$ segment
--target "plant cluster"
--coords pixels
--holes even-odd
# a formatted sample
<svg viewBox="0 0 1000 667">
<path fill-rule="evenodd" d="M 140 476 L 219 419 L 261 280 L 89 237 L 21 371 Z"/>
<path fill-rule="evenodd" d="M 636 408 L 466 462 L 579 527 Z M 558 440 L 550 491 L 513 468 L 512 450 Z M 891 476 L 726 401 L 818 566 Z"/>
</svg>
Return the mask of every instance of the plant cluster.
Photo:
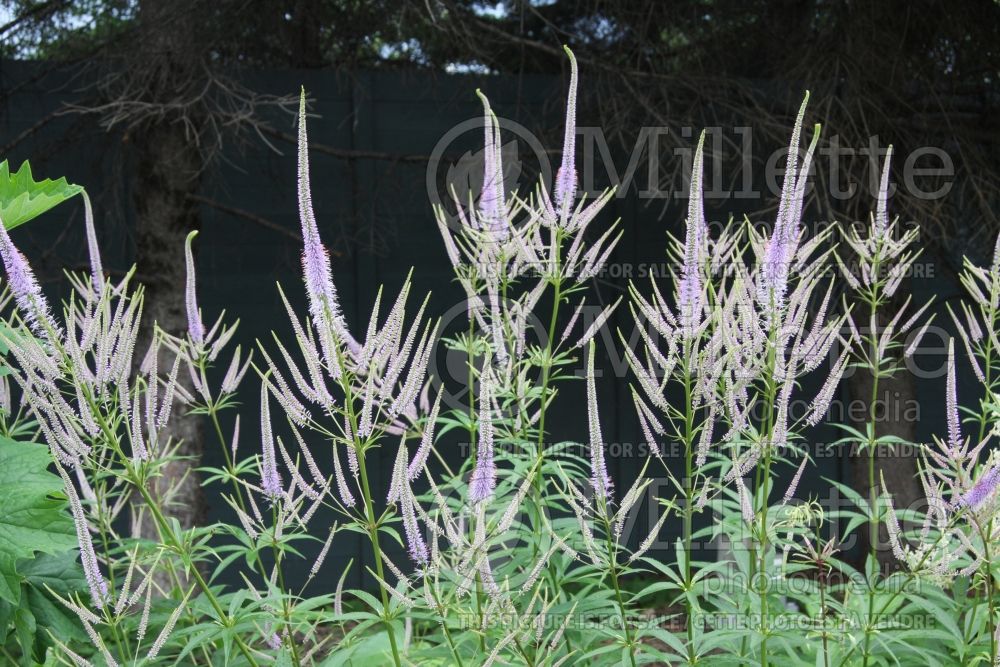
<svg viewBox="0 0 1000 667">
<path fill-rule="evenodd" d="M 634 415 L 649 453 L 637 478 L 616 489 L 609 474 L 596 371 L 598 343 L 619 303 L 595 309 L 586 304 L 587 282 L 608 263 L 621 232 L 598 221 L 611 191 L 588 202 L 577 194 L 575 159 L 576 62 L 572 66 L 562 161 L 553 183 L 524 196 L 504 190 L 500 125 L 484 95 L 484 185 L 479 197 L 454 192 L 458 223 L 439 208 L 436 217 L 457 281 L 466 295 L 467 328 L 446 338 L 424 299 L 413 309 L 409 279 L 393 294 L 380 289 L 362 336 L 345 322 L 311 202 L 304 94 L 299 120 L 298 193 L 307 313 L 298 313 L 282 291 L 288 322 L 250 355 L 230 346 L 237 327 L 222 315 L 208 325 L 197 302 L 191 233 L 186 242 L 188 329 L 181 338 L 158 330 L 146 349 L 137 350 L 144 292 L 131 272 L 117 282 L 105 278 L 88 206 L 89 275 L 69 275 L 74 291 L 58 315 L 50 308 L 26 260 L 0 224 L 0 252 L 13 305 L 0 330 L 7 360 L 0 406 L 0 500 L 14 487 L 33 518 L 28 524 L 0 504 L 0 627 L 16 628 L 3 644 L 7 658 L 27 664 L 152 665 L 524 664 L 541 667 L 572 664 L 997 665 L 997 518 L 1000 463 L 994 450 L 1000 341 L 1000 244 L 991 268 L 967 265 L 962 279 L 970 298 L 951 311 L 963 350 L 983 387 L 979 405 L 962 416 L 956 393 L 955 344 L 949 348 L 945 427 L 935 443 L 919 448 L 925 506 L 898 508 L 876 473 L 876 450 L 897 440 L 877 433 L 875 402 L 865 429 L 846 427 L 840 445 L 868 456 L 870 497 L 831 481 L 850 503 L 834 508 L 796 493 L 811 456 L 808 430 L 823 421 L 847 369 L 863 369 L 878 382 L 904 370 L 928 326 L 927 307 L 895 306 L 893 297 L 919 254 L 916 231 L 888 218 L 889 156 L 885 162 L 875 214 L 866 229 L 807 231 L 801 220 L 818 127 L 801 153 L 805 100 L 794 125 L 777 216 L 768 231 L 737 221 L 710 235 L 702 200 L 703 134 L 695 152 L 684 238 L 669 240 L 675 280 L 629 285 L 628 307 L 637 336 L 618 335 L 632 380 Z M 204 474 L 239 520 L 186 529 L 170 518 L 171 490 L 158 482 L 179 449 L 164 428 L 181 408 L 209 422 L 225 464 Z M 586 391 L 587 443 L 562 442 L 547 415 L 566 384 L 582 380 Z M 427 368 L 437 345 L 465 358 L 467 402 L 455 402 Z M 319 586 L 327 555 L 349 533 L 368 540 L 368 557 Z M 388 494 L 379 494 L 372 453 L 390 446 L 396 453 Z M 860 571 L 842 557 L 843 540 L 857 531 L 867 533 L 869 552 Z M 75 542 L 83 577 L 45 577 L 66 549 Z M 259 411 L 261 443 L 240 443 L 238 412 Z M 457 436 L 473 447 L 457 470 L 441 448 Z M 885 573 L 879 565 L 878 549 L 883 532 L 900 567 Z M 668 519 L 678 522 L 680 537 L 665 550 L 658 542 Z M 286 585 L 288 568 L 309 568 L 305 587 Z M 410 562 L 392 562 L 389 544 L 405 545 Z M 57 488 L 68 500 L 70 522 L 52 503 Z M 353 566 L 367 585 L 352 591 L 344 585 Z M 6 456 L 31 474 L 11 480 Z M 320 543 L 319 557 L 305 561 L 301 545 Z"/>
</svg>

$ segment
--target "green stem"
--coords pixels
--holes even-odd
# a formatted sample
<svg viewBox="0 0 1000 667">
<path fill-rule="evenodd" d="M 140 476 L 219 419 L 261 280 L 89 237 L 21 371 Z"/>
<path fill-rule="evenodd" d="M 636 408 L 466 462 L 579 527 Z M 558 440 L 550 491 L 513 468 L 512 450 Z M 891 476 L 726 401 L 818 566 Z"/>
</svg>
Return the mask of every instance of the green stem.
<svg viewBox="0 0 1000 667">
<path fill-rule="evenodd" d="M 291 622 L 291 610 L 289 606 L 289 595 L 284 580 L 282 564 L 282 553 L 276 538 L 272 537 L 272 546 L 273 556 L 275 560 L 275 567 L 277 574 L 277 581 L 282 597 L 282 607 L 285 626 L 288 630 L 288 643 L 290 647 L 295 666 L 301 665 L 297 642 L 295 640 Z M 272 535 L 276 535 L 278 519 L 278 512 L 277 507 L 272 507 L 272 518 L 275 528 Z"/>
<path fill-rule="evenodd" d="M 987 332 L 982 350 L 982 355 L 984 362 L 984 383 L 987 393 L 987 400 L 992 394 L 992 371 L 993 337 Z M 994 278 L 991 284 L 989 307 L 984 316 L 984 325 L 990 332 L 996 328 L 998 314 L 993 306 L 997 296 L 996 292 L 1000 286 L 1000 281 Z M 979 417 L 979 436 L 977 442 L 982 442 L 986 435 L 986 430 L 990 411 L 988 405 L 985 401 L 981 404 L 981 409 Z"/>
<path fill-rule="evenodd" d="M 442 629 L 446 640 L 449 646 L 457 667 L 463 667 L 463 662 L 452 637 L 447 622 L 447 618 L 444 612 L 444 608 L 441 602 L 436 589 L 425 580 L 425 586 L 430 587 L 432 597 L 436 604 L 437 611 L 439 615 Z"/>
<path fill-rule="evenodd" d="M 126 478 L 136 488 L 152 515 L 160 533 L 161 540 L 166 540 L 168 544 L 182 559 L 186 570 L 192 575 L 201 591 L 218 617 L 219 622 L 225 627 L 231 627 L 231 620 L 194 563 L 186 552 L 178 537 L 174 534 L 156 502 L 146 487 L 144 481 L 136 472 L 128 456 L 122 451 L 115 433 L 104 418 L 103 414 L 94 403 L 92 397 L 87 396 L 93 414 L 110 447 L 120 459 L 126 471 Z M 258 667 L 258 663 L 241 637 L 237 634 L 234 638 L 238 648 L 252 667 Z"/>
<path fill-rule="evenodd" d="M 870 649 L 875 620 L 874 611 L 875 597 L 880 570 L 877 550 L 881 517 L 878 504 L 878 491 L 875 483 L 876 433 L 878 389 L 882 366 L 879 342 L 878 309 L 883 297 L 881 290 L 881 242 L 877 242 L 872 264 L 872 275 L 876 278 L 867 300 L 869 311 L 868 351 L 865 356 L 872 376 L 872 389 L 869 407 L 867 443 L 868 447 L 869 523 L 869 532 L 868 567 L 873 569 L 867 588 L 867 607 L 868 615 L 865 625 L 865 635 L 863 653 L 863 667 L 868 667 L 870 656 Z"/>
<path fill-rule="evenodd" d="M 527 667 L 534 667 L 535 663 L 529 655 L 517 635 L 515 633 L 514 639 L 515 645 L 518 651 L 524 660 Z"/>
<path fill-rule="evenodd" d="M 558 281 L 554 286 L 553 303 L 548 333 L 548 338 L 543 358 L 542 376 L 541 380 L 540 407 L 538 431 L 536 446 L 536 470 L 535 483 L 536 489 L 540 490 L 542 477 L 541 472 L 544 455 L 544 445 L 548 390 L 551 377 L 553 342 L 558 315 L 559 303 L 561 299 L 561 286 Z"/>
<path fill-rule="evenodd" d="M 873 299 L 871 303 L 870 340 L 872 359 L 870 370 L 873 376 L 871 397 L 869 407 L 868 448 L 869 523 L 869 567 L 876 568 L 878 561 L 877 549 L 881 519 L 878 503 L 878 495 L 875 479 L 875 467 L 877 439 L 875 435 L 877 417 L 876 410 L 881 361 L 878 351 L 878 340 L 876 335 L 877 313 L 877 300 Z M 875 596 L 878 580 L 877 573 L 873 571 L 867 585 L 867 606 L 868 616 L 866 620 L 863 656 L 863 666 L 867 667 L 870 657 L 870 645 L 873 632 Z"/>
<path fill-rule="evenodd" d="M 686 557 L 684 574 L 685 590 L 684 602 L 687 620 L 688 664 L 694 664 L 695 656 L 694 611 L 692 601 L 693 593 L 692 568 L 694 495 L 694 472 L 693 459 L 694 455 L 692 393 L 690 366 L 687 362 L 684 378 L 685 404 L 685 471 L 684 486 L 685 502 L 683 520 L 683 540 Z M 690 360 L 690 345 L 686 343 L 685 359 Z"/>
<path fill-rule="evenodd" d="M 601 500 L 601 512 L 605 530 L 605 538 L 608 551 L 609 565 L 609 573 L 612 583 L 628 650 L 631 667 L 636 667 L 635 652 L 635 642 L 628 622 L 626 610 L 618 579 L 617 558 L 617 553 L 612 537 L 612 531 L 605 502 Z"/>
<path fill-rule="evenodd" d="M 358 439 L 358 421 L 354 406 L 354 401 L 350 380 L 345 370 L 340 382 L 345 394 L 344 404 L 347 410 L 355 450 L 358 462 L 365 513 L 365 525 L 373 550 L 379 589 L 383 610 L 383 624 L 387 633 L 395 667 L 401 667 L 401 660 L 392 624 L 388 618 L 389 606 L 389 599 L 384 576 L 384 561 L 379 541 L 377 521 L 375 515 L 366 464 L 366 449 Z M 337 353 L 340 369 L 346 369 L 345 361 L 338 347 Z"/>
<path fill-rule="evenodd" d="M 379 580 L 379 587 L 383 610 L 383 623 L 386 629 L 389 639 L 395 667 L 401 667 L 401 661 L 393 627 L 388 617 L 389 601 L 385 585 L 383 557 L 378 538 L 378 526 L 376 522 L 366 467 L 366 455 L 363 450 L 356 453 L 358 461 L 367 523 L 366 525 L 375 557 L 376 570 Z"/>
<path fill-rule="evenodd" d="M 478 428 L 476 417 L 476 398 L 474 390 L 475 376 L 475 359 L 474 355 L 475 325 L 474 321 L 471 317 L 469 321 L 468 342 L 467 384 L 469 401 L 468 426 L 470 451 L 473 459 L 473 471 L 476 467 L 478 452 L 476 447 Z M 476 590 L 475 597 L 477 616 L 480 622 L 483 620 L 483 592 L 481 578 L 477 572 L 476 579 Z M 485 636 L 480 633 L 479 640 L 480 651 L 485 652 L 486 648 Z M 472 525 L 470 521 L 469 531 L 471 535 Z"/>
<path fill-rule="evenodd" d="M 218 410 L 217 405 L 212 397 L 208 395 L 206 408 L 218 442 L 223 453 L 227 472 L 234 490 L 236 502 L 243 513 L 247 515 L 247 507 L 242 488 L 235 470 L 235 462 L 230 454 L 229 447 L 223 434 L 218 416 Z M 290 611 L 288 605 L 288 597 L 289 593 L 284 584 L 283 575 L 280 568 L 277 546 L 274 545 L 275 561 L 279 577 L 278 584 L 281 591 L 283 603 L 283 615 L 287 626 L 290 630 Z M 301 664 L 298 653 L 298 647 L 292 632 L 289 631 L 288 645 L 290 646 L 296 665 Z M 254 567 L 264 582 L 270 581 L 263 563 L 258 557 Z M 203 380 L 207 386 L 207 381 Z M 275 524 L 277 519 L 275 515 Z"/>
<path fill-rule="evenodd" d="M 987 636 L 990 647 L 990 665 L 997 665 L 997 642 L 995 636 L 995 611 L 993 589 L 992 561 L 989 538 L 992 531 L 992 519 L 990 519 L 988 528 L 984 531 L 979 521 L 974 519 L 973 522 L 979 534 L 984 546 L 984 559 L 985 579 L 984 584 L 987 596 Z"/>
<path fill-rule="evenodd" d="M 925 552 L 915 566 L 910 569 L 902 585 L 895 587 L 895 591 L 876 613 L 876 617 L 881 617 L 892 604 L 907 588 L 921 570 L 924 564 L 931 554 L 934 553 L 937 546 L 943 538 L 953 526 L 958 514 L 951 516 L 947 525 L 941 531 L 935 540 Z M 838 664 L 838 667 L 844 667 L 856 648 L 860 645 L 855 642 L 846 653 Z"/>
<path fill-rule="evenodd" d="M 830 667 L 829 660 L 830 660 L 829 653 L 827 620 L 826 579 L 827 573 L 821 570 L 820 572 L 819 589 L 820 605 L 821 633 L 823 647 L 824 663 L 824 667 Z M 825 567 L 825 564 L 821 563 L 820 568 Z M 819 543 L 817 534 L 817 547 Z"/>
<path fill-rule="evenodd" d="M 553 289 L 553 300 L 545 349 L 542 361 L 542 370 L 539 421 L 536 448 L 536 461 L 534 483 L 536 489 L 540 494 L 542 477 L 542 464 L 544 460 L 544 446 L 548 391 L 551 377 L 552 358 L 555 347 L 555 332 L 562 295 L 561 256 L 561 246 L 562 240 L 558 230 L 553 230 L 552 250 L 555 264 L 555 271 L 552 277 Z"/>
<path fill-rule="evenodd" d="M 236 500 L 241 510 L 246 513 L 247 509 L 243 495 L 243 491 L 239 482 L 235 469 L 235 463 L 230 454 L 218 417 L 217 409 L 214 403 L 210 403 L 207 407 L 210 419 L 212 423 L 218 442 L 223 453 L 227 472 L 234 490 Z"/>
<path fill-rule="evenodd" d="M 758 466 L 758 492 L 761 498 L 760 517 L 760 533 L 757 547 L 759 560 L 757 576 L 759 587 L 761 644 L 760 651 L 760 667 L 768 667 L 768 625 L 769 603 L 768 599 L 767 564 L 769 538 L 768 533 L 768 511 L 772 458 L 774 419 L 774 404 L 777 397 L 777 386 L 774 380 L 774 369 L 776 364 L 775 333 L 773 325 L 768 345 L 768 373 L 765 379 L 767 399 L 766 405 L 765 428 L 763 432 L 766 436 L 763 464 L 762 468 Z"/>
<path fill-rule="evenodd" d="M 215 612 L 221 624 L 225 627 L 231 627 L 232 620 L 227 614 L 197 568 L 184 551 L 182 546 L 170 527 L 155 501 L 142 484 L 134 483 L 154 518 L 159 528 L 162 537 L 168 540 L 170 546 L 181 556 L 185 564 L 185 568 L 191 575 Z M 234 640 L 243 655 L 253 667 L 259 667 L 249 648 L 238 634 L 234 634 Z"/>
<path fill-rule="evenodd" d="M 764 456 L 764 462 L 762 502 L 760 521 L 759 576 L 759 587 L 761 638 L 761 646 L 760 661 L 761 667 L 768 667 L 768 616 L 769 612 L 768 603 L 767 563 L 768 543 L 767 527 L 768 511 L 768 503 L 771 460 L 771 448 L 769 444 Z"/>
</svg>

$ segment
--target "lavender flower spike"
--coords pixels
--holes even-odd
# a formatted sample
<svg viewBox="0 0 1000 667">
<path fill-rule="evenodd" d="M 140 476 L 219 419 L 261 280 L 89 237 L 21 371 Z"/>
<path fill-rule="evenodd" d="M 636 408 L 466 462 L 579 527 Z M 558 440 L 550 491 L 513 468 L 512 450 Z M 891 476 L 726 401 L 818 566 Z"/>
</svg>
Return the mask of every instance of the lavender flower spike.
<svg viewBox="0 0 1000 667">
<path fill-rule="evenodd" d="M 764 265 L 761 272 L 761 281 L 758 287 L 758 299 L 766 309 L 782 310 L 787 289 L 788 275 L 788 266 L 794 258 L 799 232 L 799 223 L 798 216 L 801 212 L 801 203 L 796 200 L 804 191 L 804 183 L 807 173 L 800 172 L 798 163 L 800 140 L 803 121 L 809 97 L 807 92 L 797 115 L 790 142 L 779 207 L 772 233 L 765 250 Z M 803 187 L 799 187 L 800 179 Z"/>
<path fill-rule="evenodd" d="M 576 194 L 577 180 L 575 166 L 576 103 L 578 79 L 578 69 L 576 60 L 574 55 L 568 47 L 563 48 L 570 60 L 571 76 L 567 100 L 564 141 L 561 165 L 558 169 L 554 191 L 555 202 L 560 211 L 565 211 L 571 206 Z"/>
<path fill-rule="evenodd" d="M 185 300 L 188 325 L 188 332 L 192 342 L 199 346 L 204 343 L 205 330 L 196 298 L 196 275 L 192 249 L 192 241 L 198 234 L 198 230 L 193 230 L 186 236 L 185 245 L 186 277 Z"/>
<path fill-rule="evenodd" d="M 961 448 L 962 438 L 957 398 L 957 389 L 954 350 L 954 339 L 949 339 L 948 362 L 946 385 L 946 404 L 948 439 L 948 444 L 953 455 L 957 455 Z"/>
<path fill-rule="evenodd" d="M 892 154 L 892 146 L 890 145 L 887 150 L 880 183 L 877 199 L 877 207 L 874 225 L 875 237 L 881 239 L 884 235 L 888 226 L 887 199 L 888 195 L 890 163 Z"/>
<path fill-rule="evenodd" d="M 56 467 L 63 480 L 77 535 L 82 566 L 95 607 L 102 608 L 109 599 L 109 592 L 107 584 L 100 570 L 98 561 L 91 538 L 89 526 L 80 500 L 75 487 L 62 465 L 56 462 Z"/>
<path fill-rule="evenodd" d="M 421 533 L 419 524 L 414 507 L 415 499 L 410 489 L 406 487 L 402 501 L 403 526 L 409 553 L 412 560 L 419 565 L 426 565 L 429 561 L 429 553 L 427 545 Z"/>
<path fill-rule="evenodd" d="M 335 446 L 333 449 L 333 456 L 335 479 L 338 491 L 342 504 L 346 507 L 353 507 L 356 501 L 351 491 L 343 472 L 340 459 L 339 448 Z M 353 451 L 349 445 L 348 446 L 349 451 Z"/>
<path fill-rule="evenodd" d="M 282 485 L 280 476 L 277 470 L 274 441 L 272 432 L 269 405 L 269 384 L 265 377 L 261 384 L 261 427 L 262 447 L 261 470 L 261 487 L 265 495 L 273 502 L 282 495 Z"/>
<path fill-rule="evenodd" d="M 498 242 L 505 240 L 507 235 L 505 192 L 503 180 L 502 148 L 498 121 L 490 106 L 487 98 L 480 90 L 476 91 L 484 106 L 484 173 L 482 191 L 479 202 L 480 213 L 486 228 Z"/>
<path fill-rule="evenodd" d="M 407 476 L 409 481 L 415 480 L 422 472 L 434 442 L 434 433 L 443 393 L 442 390 L 438 395 L 425 423 L 420 445 L 408 467 Z"/>
<path fill-rule="evenodd" d="M 994 466 L 979 478 L 969 491 L 962 495 L 956 503 L 956 507 L 961 508 L 966 507 L 972 509 L 976 509 L 990 498 L 996 491 L 1000 482 L 1000 467 Z"/>
<path fill-rule="evenodd" d="M 701 133 L 694 158 L 690 185 L 689 204 L 681 279 L 678 283 L 678 306 L 681 322 L 688 333 L 696 326 L 702 309 L 701 264 L 703 256 L 703 246 L 707 236 L 706 232 L 701 188 L 703 165 L 703 153 L 705 133 Z"/>
<path fill-rule="evenodd" d="M 472 504 L 476 504 L 489 498 L 493 493 L 495 487 L 497 474 L 494 458 L 494 430 L 492 418 L 492 383 L 488 363 L 484 368 L 480 383 L 479 410 L 479 434 L 476 461 L 469 483 L 469 499 Z"/>
<path fill-rule="evenodd" d="M 794 202 L 800 177 L 799 165 L 798 161 L 801 135 L 804 118 L 810 95 L 807 91 L 802 102 L 795 121 L 788 151 L 785 173 L 783 179 L 781 197 L 775 227 L 775 235 L 779 228 L 784 232 L 783 239 L 786 243 L 792 240 L 790 236 L 796 229 L 798 221 L 791 219 L 791 214 L 794 209 Z"/>
<path fill-rule="evenodd" d="M 336 290 L 333 283 L 329 255 L 320 238 L 311 201 L 308 156 L 308 141 L 306 127 L 305 92 L 303 88 L 300 101 L 298 136 L 298 206 L 304 246 L 302 259 L 304 278 L 312 319 L 316 326 L 320 328 L 320 340 L 326 362 L 333 369 L 339 368 L 333 343 L 328 334 L 333 333 L 341 339 L 353 355 L 357 355 L 361 348 L 357 341 L 350 334 L 342 315 Z"/>
<path fill-rule="evenodd" d="M 601 497 L 608 498 L 612 489 L 612 484 L 607 471 L 604 455 L 604 448 L 597 403 L 594 366 L 596 345 L 591 339 L 588 349 L 588 355 L 586 381 L 586 387 L 592 475 L 592 483 L 596 494 Z"/>
<path fill-rule="evenodd" d="M 88 251 L 91 267 L 91 271 L 92 283 L 97 297 L 102 293 L 104 282 L 104 276 L 99 246 L 97 241 L 92 208 L 89 197 L 85 191 L 81 192 L 84 201 L 85 221 L 85 227 L 88 246 Z"/>
<path fill-rule="evenodd" d="M 51 333 L 59 334 L 60 330 L 52 317 L 50 309 L 32 270 L 25 257 L 14 245 L 2 220 L 0 220 L 0 255 L 8 277 L 9 286 L 21 315 L 32 331 L 41 338 L 48 339 Z"/>
</svg>

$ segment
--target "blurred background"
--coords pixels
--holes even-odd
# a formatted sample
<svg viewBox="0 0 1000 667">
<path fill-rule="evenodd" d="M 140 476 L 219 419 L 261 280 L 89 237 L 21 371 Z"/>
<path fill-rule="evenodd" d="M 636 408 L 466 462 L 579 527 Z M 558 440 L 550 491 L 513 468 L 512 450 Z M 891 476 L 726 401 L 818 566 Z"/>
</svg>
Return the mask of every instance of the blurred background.
<svg viewBox="0 0 1000 667">
<path fill-rule="evenodd" d="M 994 1 L 723 0 L 640 2 L 633 0 L 380 1 L 342 0 L 0 0 L 0 157 L 15 167 L 29 158 L 38 178 L 63 176 L 87 189 L 93 201 L 107 270 L 118 275 L 134 264 L 147 290 L 146 321 L 176 332 L 184 330 L 182 239 L 196 228 L 200 300 L 208 321 L 222 311 L 241 320 L 239 340 L 245 349 L 289 331 L 274 283 L 280 282 L 298 307 L 300 238 L 295 197 L 295 113 L 301 86 L 309 99 L 313 197 L 350 326 L 364 328 L 379 284 L 395 291 L 412 267 L 416 294 L 433 292 L 431 311 L 457 326 L 466 314 L 434 221 L 433 206 L 455 213 L 448 192 L 479 192 L 482 170 L 479 87 L 502 119 L 507 188 L 527 193 L 559 163 L 568 72 L 563 44 L 574 50 L 580 66 L 577 159 L 584 191 L 618 187 L 600 230 L 620 216 L 625 234 L 605 274 L 592 281 L 590 303 L 605 304 L 624 294 L 630 277 L 645 291 L 651 274 L 671 291 L 666 234 L 682 230 L 691 152 L 701 130 L 707 127 L 706 209 L 714 224 L 736 218 L 771 224 L 791 123 L 806 90 L 812 95 L 806 121 L 823 125 L 805 222 L 810 229 L 868 219 L 886 146 L 894 145 L 892 214 L 921 225 L 924 256 L 903 291 L 919 303 L 935 295 L 939 329 L 911 374 L 898 376 L 884 389 L 881 430 L 925 442 L 943 425 L 943 354 L 950 329 L 944 306 L 958 291 L 956 272 L 965 256 L 980 264 L 990 259 L 996 237 L 1000 156 L 1000 4 Z M 617 327 L 629 341 L 631 315 L 622 307 L 603 338 L 601 400 L 612 473 L 626 489 L 643 462 Z M 63 270 L 85 268 L 81 203 L 57 208 L 14 234 L 54 299 L 67 292 Z M 227 510 L 190 475 L 172 511 L 186 524 L 211 520 Z M 902 503 L 919 498 L 913 455 L 901 452 L 882 461 L 887 482 Z M 857 372 L 846 380 L 830 420 L 846 423 L 868 414 L 867 378 Z M 197 418 L 187 418 L 176 427 L 190 461 L 176 475 L 219 462 L 220 454 L 203 442 Z M 463 400 L 464 361 L 440 350 L 431 371 L 456 401 Z M 578 394 L 557 401 L 553 428 L 561 437 L 584 439 Z M 865 488 L 849 457 L 832 451 L 809 472 Z M 244 396 L 242 447 L 256 448 L 256 396 Z M 833 442 L 840 432 L 823 426 L 810 436 L 818 443 Z M 381 450 L 383 486 L 390 472 L 393 446 Z M 362 550 L 341 544 L 333 569 Z M 446 454 L 458 460 L 469 450 L 456 440 Z"/>
</svg>

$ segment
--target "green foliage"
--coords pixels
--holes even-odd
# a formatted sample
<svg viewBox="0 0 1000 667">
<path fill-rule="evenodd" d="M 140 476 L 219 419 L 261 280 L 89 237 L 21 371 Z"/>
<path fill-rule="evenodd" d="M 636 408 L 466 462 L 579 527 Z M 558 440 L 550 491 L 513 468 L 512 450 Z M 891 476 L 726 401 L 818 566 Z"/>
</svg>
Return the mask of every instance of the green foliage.
<svg viewBox="0 0 1000 667">
<path fill-rule="evenodd" d="M 56 496 L 63 488 L 60 478 L 48 470 L 52 461 L 49 449 L 42 445 L 0 437 L 0 647 L 10 639 L 18 644 L 25 665 L 40 657 L 55 635 L 62 641 L 86 638 L 77 620 L 53 595 L 67 596 L 85 588 L 75 551 L 76 542 L 74 526 L 64 508 L 65 502 Z"/>
<path fill-rule="evenodd" d="M 76 546 L 74 526 L 63 509 L 66 503 L 56 496 L 63 488 L 61 480 L 47 469 L 52 462 L 48 446 L 32 443 L 18 442 L 0 437 L 0 599 L 15 604 L 19 604 L 21 578 L 16 567 L 19 560 L 33 557 L 37 553 L 59 554 Z"/>
<path fill-rule="evenodd" d="M 34 181 L 29 162 L 25 161 L 15 173 L 11 174 L 7 159 L 0 163 L 0 218 L 7 229 L 12 229 L 25 223 L 73 197 L 83 192 L 82 186 L 71 184 L 63 177 L 56 180 L 47 179 L 40 181 Z"/>
<path fill-rule="evenodd" d="M 302 105 L 299 174 L 306 290 L 312 316 L 305 326 L 285 301 L 304 366 L 273 336 L 288 369 L 285 375 L 260 343 L 260 448 L 238 450 L 238 420 L 229 440 L 219 417 L 243 404 L 237 388 L 251 363 L 235 351 L 218 389 L 212 377 L 236 324 L 202 329 L 189 242 L 186 337 L 157 330 L 138 370 L 121 352 L 136 350 L 143 290 L 128 291 L 131 272 L 117 285 L 73 278 L 76 295 L 65 303 L 62 323 L 39 336 L 6 334 L 17 398 L 54 450 L 66 444 L 77 479 L 65 478 L 74 526 L 53 496 L 61 487 L 45 447 L 0 440 L 0 612 L 7 655 L 30 665 L 51 642 L 47 657 L 77 664 L 284 666 L 562 664 L 812 665 L 997 665 L 996 521 L 1000 515 L 1000 454 L 994 445 L 987 465 L 962 434 L 956 391 L 954 344 L 948 347 L 948 439 L 921 448 L 921 480 L 928 508 L 900 507 L 875 476 L 876 448 L 907 443 L 878 433 L 874 397 L 869 419 L 836 443 L 868 457 L 870 494 L 830 481 L 830 499 L 795 500 L 800 478 L 810 461 L 810 430 L 824 418 L 847 367 L 865 369 L 877 383 L 903 369 L 905 335 L 923 311 L 862 339 L 851 310 L 827 308 L 836 280 L 827 276 L 832 232 L 824 230 L 800 247 L 799 221 L 784 213 L 771 234 L 730 223 L 710 242 L 700 203 L 703 143 L 695 153 L 686 239 L 674 239 L 667 257 L 683 261 L 673 309 L 655 286 L 651 300 L 633 284 L 629 291 L 636 336 L 620 335 L 645 448 L 634 448 L 644 462 L 630 486 L 611 487 L 604 456 L 633 456 L 603 439 L 596 367 L 597 336 L 619 303 L 597 308 L 591 323 L 560 325 L 560 306 L 570 306 L 615 249 L 614 225 L 587 250 L 585 229 L 612 194 L 572 213 L 566 178 L 557 186 L 554 206 L 541 186 L 535 198 L 510 207 L 496 191 L 455 237 L 441 208 L 438 223 L 468 301 L 468 329 L 443 344 L 464 362 L 452 378 L 463 390 L 431 405 L 428 366 L 439 329 L 425 319 L 426 299 L 408 323 L 409 278 L 383 320 L 381 288 L 362 345 L 340 316 L 328 258 L 311 211 Z M 201 468 L 204 482 L 234 509 L 239 522 L 186 528 L 167 511 L 174 492 L 155 482 L 183 453 L 163 431 L 179 393 L 189 413 L 210 420 L 225 465 Z M 918 255 L 915 233 L 887 223 L 888 167 L 870 233 L 846 232 L 843 240 L 861 263 L 860 277 L 838 265 L 874 324 Z M 971 267 L 965 279 L 983 325 L 966 310 L 965 352 L 984 367 L 976 443 L 996 436 L 1000 242 L 990 271 Z M 545 418 L 550 404 L 583 377 L 587 444 L 563 439 L 565 425 Z M 368 539 L 359 577 L 321 577 L 323 561 L 350 532 Z M 787 169 L 781 210 L 802 212 L 808 163 Z M 75 526 L 89 595 L 81 594 L 79 576 L 55 577 L 70 561 Z M 529 319 L 547 292 L 552 296 L 547 336 L 530 337 Z M 387 494 L 372 473 L 391 446 L 398 447 Z M 863 564 L 844 561 L 850 538 L 867 533 L 870 547 Z M 882 571 L 878 539 L 884 528 L 900 571 Z M 444 435 L 471 447 L 460 466 L 446 461 Z M 154 530 L 122 533 L 126 507 Z M 499 127 L 492 133 L 490 173 L 501 176 Z M 658 546 L 667 519 L 675 519 L 679 537 Z M 35 315 L 43 298 L 33 293 L 16 307 Z M 785 465 L 798 470 L 782 496 L 777 485 Z M 815 372 L 827 375 L 816 395 L 801 381 Z M 322 506 L 337 516 L 333 524 L 309 524 Z M 846 348 L 828 369 L 822 362 L 838 340 Z M 312 455 L 320 450 L 334 455 L 332 475 Z M 793 256 L 807 267 L 791 273 L 776 265 Z M 303 586 L 290 586 L 287 575 L 309 567 Z M 799 149 L 804 103 L 788 153 Z M 811 405 L 805 415 L 794 415 L 792 397 Z M 158 359 L 167 350 L 177 355 L 168 372 Z M 547 271 L 525 273 L 525 256 Z M 181 389 L 182 364 L 195 392 Z M 275 400 L 288 419 L 271 418 Z"/>
<path fill-rule="evenodd" d="M 33 664 L 30 660 L 39 660 L 47 648 L 54 645 L 53 637 L 63 642 L 75 642 L 86 641 L 86 636 L 78 620 L 55 596 L 67 598 L 87 587 L 78 563 L 76 550 L 71 550 L 56 555 L 40 554 L 34 558 L 17 561 L 16 576 L 19 581 L 17 591 L 19 600 L 13 603 L 0 598 L 0 647 L 9 642 L 17 643 L 25 664 Z"/>
</svg>

